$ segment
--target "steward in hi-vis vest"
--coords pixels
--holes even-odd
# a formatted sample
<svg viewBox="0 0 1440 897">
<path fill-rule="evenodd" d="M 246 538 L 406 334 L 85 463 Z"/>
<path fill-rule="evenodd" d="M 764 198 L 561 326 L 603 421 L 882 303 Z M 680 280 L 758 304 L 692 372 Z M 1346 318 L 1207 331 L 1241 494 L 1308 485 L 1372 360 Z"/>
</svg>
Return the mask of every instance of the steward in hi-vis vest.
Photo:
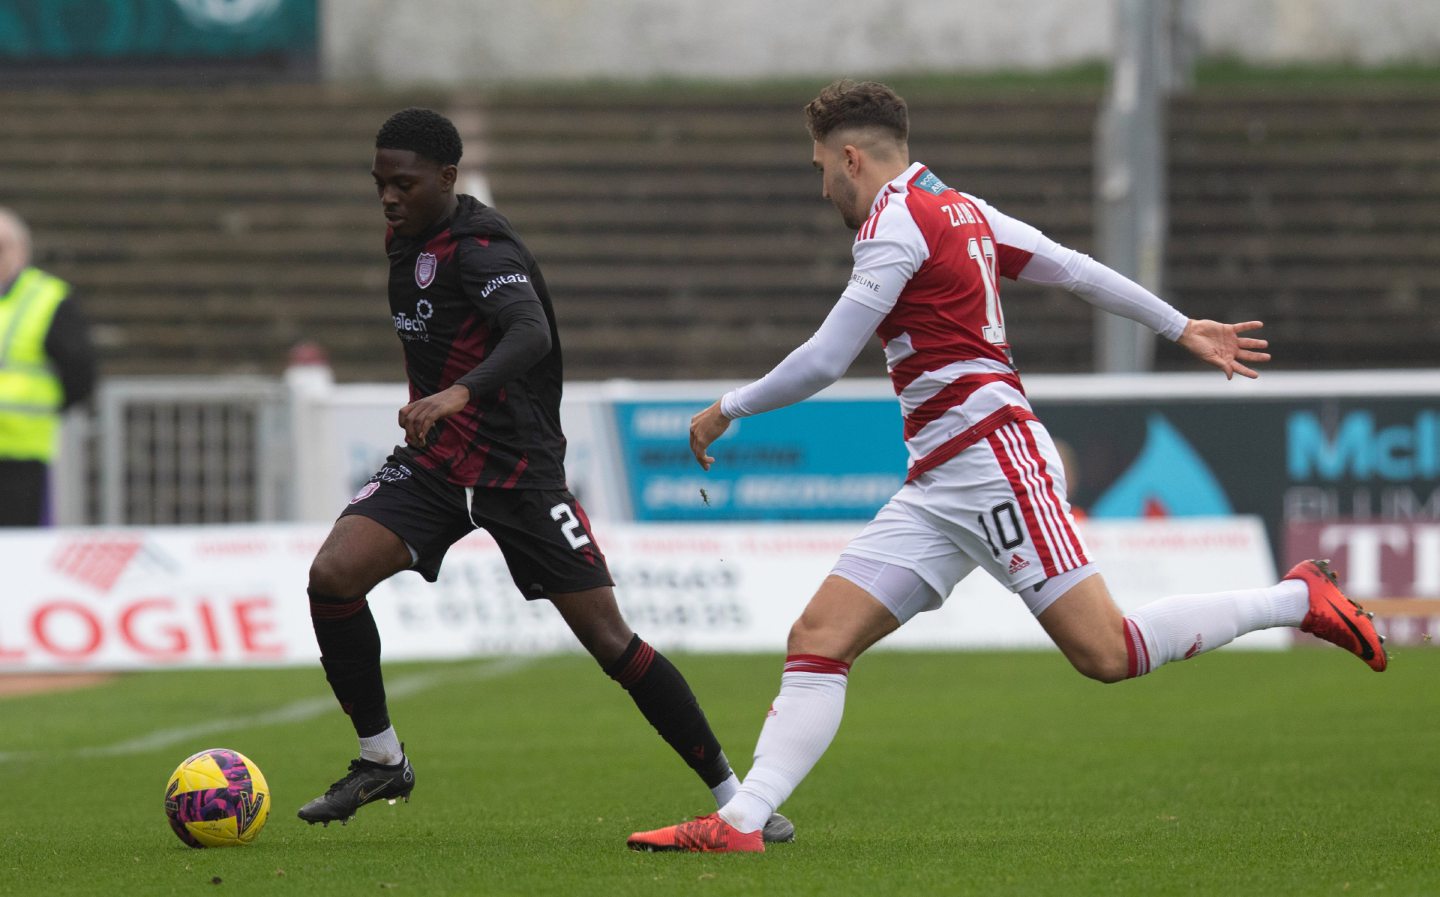
<svg viewBox="0 0 1440 897">
<path fill-rule="evenodd" d="M 38 526 L 47 522 L 48 466 L 56 454 L 62 411 L 88 398 L 94 389 L 96 377 L 95 359 L 86 324 L 66 282 L 29 265 L 29 233 L 16 215 L 0 207 L 0 526 Z"/>
<path fill-rule="evenodd" d="M 34 268 L 24 270 L 0 300 L 0 458 L 49 462 L 54 454 L 58 437 L 59 413 L 65 398 L 63 387 L 45 351 L 45 341 L 57 311 L 70 292 L 69 285 L 60 279 Z"/>
</svg>

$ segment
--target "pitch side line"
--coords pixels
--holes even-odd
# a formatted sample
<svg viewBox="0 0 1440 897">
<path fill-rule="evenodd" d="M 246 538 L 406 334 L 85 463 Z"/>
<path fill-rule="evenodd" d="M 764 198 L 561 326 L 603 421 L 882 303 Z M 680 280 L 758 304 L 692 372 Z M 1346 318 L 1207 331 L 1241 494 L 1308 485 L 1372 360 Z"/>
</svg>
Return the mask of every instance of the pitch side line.
<svg viewBox="0 0 1440 897">
<path fill-rule="evenodd" d="M 201 737 L 238 729 L 306 721 L 338 710 L 333 696 L 300 700 L 267 712 L 188 726 L 164 729 L 139 737 L 104 746 L 80 748 L 68 751 L 34 751 L 0 752 L 0 763 L 42 756 L 48 758 L 69 756 L 83 758 L 110 757 L 138 754 L 169 747 L 185 742 L 197 742 Z M 522 656 L 510 656 L 462 672 L 418 674 L 400 677 L 386 684 L 387 697 L 401 698 L 424 692 L 441 685 L 462 681 L 477 681 L 501 678 L 532 664 L 533 658 Z"/>
</svg>

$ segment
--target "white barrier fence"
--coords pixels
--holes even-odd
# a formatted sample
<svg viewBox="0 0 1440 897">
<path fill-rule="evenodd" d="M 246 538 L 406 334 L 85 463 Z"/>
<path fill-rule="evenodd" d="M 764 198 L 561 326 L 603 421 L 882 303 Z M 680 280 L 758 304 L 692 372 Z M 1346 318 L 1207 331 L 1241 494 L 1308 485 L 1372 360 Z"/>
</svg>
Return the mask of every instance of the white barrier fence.
<svg viewBox="0 0 1440 897">
<path fill-rule="evenodd" d="M 323 524 L 266 525 L 17 531 L 0 537 L 0 563 L 7 572 L 5 599 L 0 605 L 0 672 L 262 666 L 317 663 L 305 592 L 308 566 L 328 529 Z M 782 652 L 788 628 L 859 523 L 844 524 L 600 525 L 597 530 L 617 581 L 621 607 L 635 629 L 663 650 Z M 438 584 L 404 572 L 372 591 L 371 604 L 382 632 L 387 661 L 577 650 L 574 641 L 548 602 L 526 602 L 511 583 L 499 550 L 487 535 L 477 532 L 451 549 Z M 1083 530 L 1122 608 L 1129 609 L 1164 595 L 1258 586 L 1272 582 L 1276 575 L 1262 524 L 1255 517 L 1153 521 L 1092 521 Z M 1049 644 L 1020 601 L 981 572 L 962 582 L 943 610 L 922 615 L 882 645 L 891 648 L 1033 648 Z M 1252 648 L 1277 648 L 1291 643 L 1287 630 L 1246 635 L 1241 643 Z"/>
</svg>

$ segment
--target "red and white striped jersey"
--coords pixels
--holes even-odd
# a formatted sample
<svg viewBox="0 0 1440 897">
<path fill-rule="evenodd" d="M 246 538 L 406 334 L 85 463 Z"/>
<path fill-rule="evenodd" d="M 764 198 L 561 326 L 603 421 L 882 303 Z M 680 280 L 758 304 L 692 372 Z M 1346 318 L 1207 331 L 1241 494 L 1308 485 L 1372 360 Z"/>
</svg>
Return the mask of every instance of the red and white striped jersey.
<svg viewBox="0 0 1440 897">
<path fill-rule="evenodd" d="M 1034 418 L 1011 359 L 999 290 L 1000 276 L 1064 288 L 1096 307 L 1135 320 L 1171 341 L 1180 339 L 1190 319 L 1140 285 L 1079 252 L 1054 242 L 1029 225 L 1005 215 L 976 197 L 951 190 L 921 164 L 912 165 L 880 190 L 853 246 L 855 265 L 848 286 L 817 332 L 760 379 L 724 394 L 720 412 L 730 418 L 752 415 L 802 401 L 843 376 L 873 334 L 883 341 L 890 375 L 902 409 L 912 480 L 1007 423 Z"/>
<path fill-rule="evenodd" d="M 921 164 L 916 162 L 880 192 L 852 247 L 856 266 L 844 296 L 885 315 L 876 332 L 884 344 L 888 370 L 902 409 L 911 479 L 947 460 L 1007 422 L 1034 418 L 1011 358 L 999 290 L 999 276 L 1017 278 L 1044 238 L 1038 229 L 1003 215 L 976 197 L 953 190 Z"/>
</svg>

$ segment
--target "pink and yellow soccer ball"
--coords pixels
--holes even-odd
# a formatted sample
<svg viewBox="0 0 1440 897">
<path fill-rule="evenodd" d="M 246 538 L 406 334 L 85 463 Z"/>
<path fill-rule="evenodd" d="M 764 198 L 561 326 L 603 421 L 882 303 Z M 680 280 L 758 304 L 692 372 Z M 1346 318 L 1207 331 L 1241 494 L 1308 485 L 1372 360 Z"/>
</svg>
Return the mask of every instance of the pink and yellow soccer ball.
<svg viewBox="0 0 1440 897">
<path fill-rule="evenodd" d="M 212 748 L 197 752 L 182 762 L 170 777 L 165 790 L 165 811 L 172 829 L 182 842 L 193 848 L 235 846 L 249 844 L 255 840 L 267 820 L 271 802 L 268 786 L 259 768 L 239 751 L 221 748 Z"/>
</svg>

